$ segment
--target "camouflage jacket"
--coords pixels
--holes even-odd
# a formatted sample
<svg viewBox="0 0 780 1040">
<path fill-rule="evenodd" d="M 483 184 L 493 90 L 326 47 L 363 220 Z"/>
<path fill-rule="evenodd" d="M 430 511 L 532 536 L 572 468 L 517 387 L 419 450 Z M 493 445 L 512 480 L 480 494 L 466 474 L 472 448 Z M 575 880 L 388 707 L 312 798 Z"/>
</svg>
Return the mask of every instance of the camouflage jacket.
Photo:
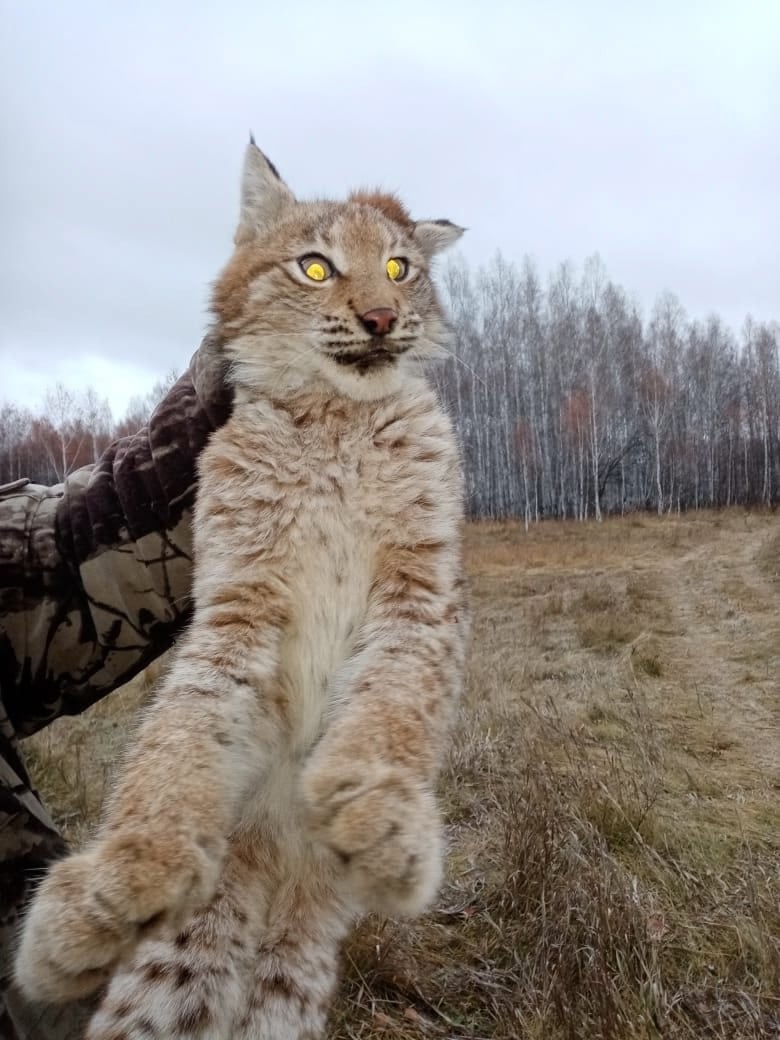
<svg viewBox="0 0 780 1040">
<path fill-rule="evenodd" d="M 72 1040 L 83 1035 L 90 1007 L 77 1004 L 51 1010 L 29 1005 L 10 984 L 15 938 L 30 888 L 48 864 L 65 851 L 65 844 L 32 787 L 16 738 L 33 732 L 61 714 L 76 714 L 132 677 L 168 647 L 189 615 L 192 564 L 190 523 L 196 485 L 197 457 L 213 429 L 227 418 L 231 405 L 218 346 L 207 338 L 193 358 L 187 373 L 173 386 L 142 432 L 115 442 L 94 465 L 68 476 L 63 485 L 48 489 L 23 480 L 0 490 L 0 1037 L 21 1040 Z"/>
<path fill-rule="evenodd" d="M 184 374 L 156 409 L 146 429 L 114 443 L 95 465 L 71 474 L 62 485 L 49 489 L 22 481 L 0 492 L 0 695 L 6 718 L 18 736 L 29 734 L 59 715 L 78 713 L 137 673 L 168 647 L 189 614 L 192 564 L 190 522 L 195 490 L 197 457 L 213 429 L 228 417 L 231 399 L 225 383 L 223 361 L 216 345 L 207 337 Z"/>
</svg>

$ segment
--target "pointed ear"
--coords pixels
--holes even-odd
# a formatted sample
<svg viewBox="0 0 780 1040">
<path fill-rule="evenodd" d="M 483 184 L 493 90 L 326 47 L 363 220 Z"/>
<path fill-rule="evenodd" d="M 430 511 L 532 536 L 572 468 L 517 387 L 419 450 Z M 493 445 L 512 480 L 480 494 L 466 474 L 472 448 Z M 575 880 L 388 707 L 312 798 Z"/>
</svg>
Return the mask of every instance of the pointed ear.
<svg viewBox="0 0 780 1040">
<path fill-rule="evenodd" d="M 241 196 L 239 225 L 235 237 L 236 244 L 251 239 L 258 232 L 269 226 L 276 221 L 284 209 L 295 201 L 294 195 L 282 180 L 275 166 L 261 151 L 254 142 L 254 138 L 250 138 L 250 142 L 246 149 L 241 184 Z"/>
<path fill-rule="evenodd" d="M 415 223 L 413 236 L 417 244 L 426 257 L 430 258 L 452 245 L 461 237 L 465 229 L 454 224 L 448 220 L 443 219 L 431 221 L 419 221 Z"/>
</svg>

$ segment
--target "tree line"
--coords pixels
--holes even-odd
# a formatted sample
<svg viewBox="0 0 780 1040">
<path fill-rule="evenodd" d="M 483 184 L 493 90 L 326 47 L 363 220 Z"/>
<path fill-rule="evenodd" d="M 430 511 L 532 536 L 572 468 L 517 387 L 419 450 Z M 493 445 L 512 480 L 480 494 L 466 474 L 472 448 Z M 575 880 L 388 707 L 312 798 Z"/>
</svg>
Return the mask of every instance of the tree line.
<svg viewBox="0 0 780 1040">
<path fill-rule="evenodd" d="M 517 267 L 499 255 L 485 268 L 473 273 L 463 262 L 452 263 L 444 273 L 444 288 L 455 331 L 454 355 L 435 374 L 439 390 L 456 420 L 462 443 L 471 516 L 480 517 L 521 517 L 528 523 L 547 517 L 584 519 L 633 510 L 672 511 L 743 504 L 776 505 L 780 496 L 780 325 L 746 319 L 737 337 L 715 314 L 702 321 L 689 320 L 679 300 L 671 292 L 659 296 L 647 320 L 622 288 L 610 280 L 598 255 L 587 260 L 580 275 L 569 262 L 562 264 L 544 283 L 529 258 Z"/>
<path fill-rule="evenodd" d="M 470 516 L 487 518 L 522 517 L 527 524 L 546 517 L 587 519 L 634 510 L 673 511 L 740 504 L 774 506 L 780 497 L 780 325 L 746 319 L 738 336 L 714 314 L 704 321 L 691 321 L 675 295 L 662 293 L 646 320 L 623 289 L 610 280 L 598 256 L 586 260 L 581 274 L 565 262 L 544 282 L 529 258 L 516 266 L 499 255 L 486 267 L 475 272 L 458 260 L 443 272 L 442 282 L 456 337 L 450 358 L 432 370 L 435 382 L 457 425 L 463 451 Z M 95 461 L 112 439 L 140 428 L 176 376 L 172 371 L 143 398 L 135 398 L 122 420 L 114 422 L 108 403 L 89 388 L 77 395 L 59 385 L 49 392 L 38 415 L 10 403 L 0 404 L 0 484 L 25 476 L 44 485 L 57 483 L 76 467 Z"/>
<path fill-rule="evenodd" d="M 107 398 L 99 396 L 92 386 L 76 393 L 59 383 L 46 392 L 40 409 L 36 412 L 9 402 L 0 402 L 0 485 L 24 478 L 45 485 L 55 485 L 76 469 L 95 462 L 113 440 L 135 432 L 144 426 L 154 408 L 177 378 L 176 372 L 172 369 L 165 377 L 157 381 L 147 394 L 133 397 L 124 416 L 115 421 Z"/>
</svg>

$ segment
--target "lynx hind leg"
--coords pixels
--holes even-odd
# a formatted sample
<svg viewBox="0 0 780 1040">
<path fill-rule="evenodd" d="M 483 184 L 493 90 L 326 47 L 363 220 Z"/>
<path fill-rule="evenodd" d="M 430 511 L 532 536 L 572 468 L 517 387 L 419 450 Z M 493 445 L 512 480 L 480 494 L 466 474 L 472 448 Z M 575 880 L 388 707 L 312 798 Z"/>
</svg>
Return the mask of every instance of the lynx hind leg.
<svg viewBox="0 0 780 1040">
<path fill-rule="evenodd" d="M 148 940 L 138 948 L 132 961 L 115 973 L 106 994 L 87 1031 L 85 1040 L 233 1040 L 235 1020 L 245 1006 L 255 953 L 267 911 L 269 878 L 264 860 L 244 845 L 232 844 L 221 885 L 213 901 L 173 940 Z"/>
<path fill-rule="evenodd" d="M 325 1028 L 338 978 L 340 944 L 354 921 L 355 913 L 321 874 L 315 867 L 309 877 L 287 885 L 275 898 L 267 931 L 257 949 L 255 965 L 243 1016 L 239 1018 L 233 1040 L 320 1040 L 325 1034 Z"/>
<path fill-rule="evenodd" d="M 177 946 L 176 941 L 150 941 L 140 947 L 133 963 L 115 974 L 101 1006 L 92 1019 L 85 1040 L 228 1040 L 236 1007 L 240 1007 L 245 998 L 245 970 L 239 963 L 234 951 L 228 951 L 220 947 L 217 957 L 211 949 L 205 956 L 201 948 L 195 956 Z M 205 924 L 212 911 L 206 911 L 198 923 Z"/>
</svg>

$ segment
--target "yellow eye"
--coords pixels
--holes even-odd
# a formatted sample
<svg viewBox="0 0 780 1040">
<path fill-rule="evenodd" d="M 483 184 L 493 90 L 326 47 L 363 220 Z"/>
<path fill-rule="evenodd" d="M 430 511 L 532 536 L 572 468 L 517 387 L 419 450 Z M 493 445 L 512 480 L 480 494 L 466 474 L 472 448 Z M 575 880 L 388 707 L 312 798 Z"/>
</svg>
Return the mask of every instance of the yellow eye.
<svg viewBox="0 0 780 1040">
<path fill-rule="evenodd" d="M 304 273 L 312 280 L 319 282 L 325 281 L 333 275 L 333 269 L 329 262 L 323 257 L 314 255 L 303 257 L 299 260 L 299 264 Z"/>
<path fill-rule="evenodd" d="M 394 281 L 400 280 L 406 275 L 408 268 L 407 262 L 401 258 L 390 258 L 386 264 L 386 271 L 390 279 Z"/>
</svg>

